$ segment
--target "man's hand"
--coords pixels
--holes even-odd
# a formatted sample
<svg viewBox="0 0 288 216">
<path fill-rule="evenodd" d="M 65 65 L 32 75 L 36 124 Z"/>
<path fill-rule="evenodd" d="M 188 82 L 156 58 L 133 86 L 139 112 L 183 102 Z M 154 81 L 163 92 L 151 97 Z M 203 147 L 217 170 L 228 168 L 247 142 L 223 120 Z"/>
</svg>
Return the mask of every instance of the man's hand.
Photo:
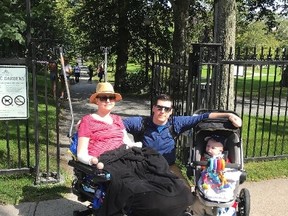
<svg viewBox="0 0 288 216">
<path fill-rule="evenodd" d="M 228 118 L 232 123 L 235 127 L 241 127 L 242 126 L 242 122 L 241 118 L 236 115 L 231 113 Z"/>
<path fill-rule="evenodd" d="M 242 126 L 242 122 L 241 118 L 234 114 L 234 113 L 218 112 L 212 112 L 210 113 L 208 118 L 228 118 L 235 127 L 240 127 Z"/>
</svg>

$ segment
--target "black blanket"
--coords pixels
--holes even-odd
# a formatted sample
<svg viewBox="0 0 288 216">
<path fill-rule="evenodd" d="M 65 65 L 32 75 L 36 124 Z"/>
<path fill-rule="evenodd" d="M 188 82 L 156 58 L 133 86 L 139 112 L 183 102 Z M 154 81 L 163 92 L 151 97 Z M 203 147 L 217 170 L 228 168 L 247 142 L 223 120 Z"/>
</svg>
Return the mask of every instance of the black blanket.
<svg viewBox="0 0 288 216">
<path fill-rule="evenodd" d="M 145 148 L 141 149 L 137 148 L 128 149 L 122 148 L 105 153 L 100 157 L 100 161 L 105 164 L 105 170 L 111 174 L 111 181 L 107 189 L 105 199 L 98 215 L 103 216 L 122 215 L 122 210 L 124 209 L 128 212 L 128 216 L 180 216 L 183 212 L 192 202 L 193 197 L 189 188 L 185 185 L 184 181 L 169 171 L 169 167 L 164 157 L 153 150 L 149 148 Z"/>
</svg>

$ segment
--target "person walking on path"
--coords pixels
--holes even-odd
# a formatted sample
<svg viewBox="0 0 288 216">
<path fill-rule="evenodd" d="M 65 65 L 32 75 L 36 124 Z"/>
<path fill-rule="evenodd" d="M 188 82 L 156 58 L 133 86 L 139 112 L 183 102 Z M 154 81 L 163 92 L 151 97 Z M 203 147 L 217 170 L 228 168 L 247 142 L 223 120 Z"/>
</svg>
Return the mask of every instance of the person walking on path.
<svg viewBox="0 0 288 216">
<path fill-rule="evenodd" d="M 73 70 L 75 79 L 76 84 L 77 83 L 79 83 L 80 74 L 81 70 L 79 65 L 77 62 L 76 65 L 75 65 Z"/>
<path fill-rule="evenodd" d="M 89 77 L 88 82 L 91 83 L 92 83 L 93 72 L 93 68 L 91 64 L 88 66 L 88 73 Z"/>
<path fill-rule="evenodd" d="M 102 80 L 104 76 L 104 69 L 101 63 L 98 68 L 98 72 L 99 82 L 102 82 Z"/>
<path fill-rule="evenodd" d="M 69 63 L 69 60 L 68 59 L 64 59 L 64 65 L 65 63 L 64 69 L 67 80 L 68 87 L 70 86 L 69 82 L 70 76 L 71 76 L 73 71 L 72 67 Z M 65 78 L 64 77 L 63 70 L 61 70 L 61 76 L 60 74 L 61 84 L 61 94 L 60 99 L 64 99 L 66 90 Z"/>
<path fill-rule="evenodd" d="M 53 96 L 54 99 L 56 99 L 57 95 L 56 89 L 57 85 L 58 75 L 58 70 L 57 63 L 54 61 L 52 61 L 48 63 L 48 67 L 50 75 L 51 87 L 51 92 Z"/>
</svg>

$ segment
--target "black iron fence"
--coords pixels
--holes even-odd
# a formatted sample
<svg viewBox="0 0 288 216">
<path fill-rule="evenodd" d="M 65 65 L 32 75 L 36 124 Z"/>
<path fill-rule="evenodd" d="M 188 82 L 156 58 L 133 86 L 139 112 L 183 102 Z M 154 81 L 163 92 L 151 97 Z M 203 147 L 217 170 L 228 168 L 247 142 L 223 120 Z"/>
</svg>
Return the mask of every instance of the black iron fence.
<svg viewBox="0 0 288 216">
<path fill-rule="evenodd" d="M 0 127 L 2 132 L 0 135 L 0 175 L 26 173 L 33 173 L 35 176 L 35 183 L 48 182 L 58 182 L 60 179 L 60 166 L 59 131 L 58 121 L 59 115 L 59 108 L 57 98 L 54 98 L 50 91 L 50 78 L 48 70 L 48 61 L 54 58 L 51 54 L 54 50 L 51 46 L 51 41 L 45 40 L 32 40 L 31 48 L 28 53 L 22 48 L 16 49 L 12 52 L 0 42 L 0 66 L 3 77 L 16 76 L 15 68 L 20 66 L 26 68 L 27 74 L 26 78 L 28 94 L 22 95 L 23 91 L 19 88 L 19 84 L 16 80 L 8 82 L 1 78 L 0 99 L 1 105 L 9 108 L 5 111 L 1 110 Z M 5 112 L 10 113 L 9 109 L 12 110 L 20 106 L 22 101 L 28 103 L 27 117 L 18 118 L 11 116 L 7 117 Z M 8 95 L 19 92 L 15 98 Z"/>
<path fill-rule="evenodd" d="M 235 55 L 231 52 L 227 59 L 223 59 L 221 44 L 194 44 L 192 53 L 187 58 L 187 65 L 174 65 L 158 57 L 154 57 L 152 80 L 152 95 L 163 93 L 169 93 L 174 99 L 174 105 L 177 115 L 192 115 L 197 109 L 222 109 L 235 111 L 243 120 L 243 126 L 241 131 L 241 135 L 244 148 L 244 156 L 245 160 L 258 160 L 288 157 L 288 146 L 284 144 L 287 139 L 287 130 L 288 76 L 288 51 L 278 49 L 274 52 L 270 49 L 237 49 Z M 185 147 L 192 141 L 189 136 L 182 136 L 178 144 Z M 183 158 L 184 148 L 178 148 L 180 156 L 179 158 Z"/>
<path fill-rule="evenodd" d="M 259 55 L 256 49 L 251 50 L 236 50 L 236 55 L 231 55 L 226 60 L 221 57 L 221 44 L 194 44 L 192 53 L 184 61 L 185 65 L 174 65 L 167 61 L 156 56 L 153 60 L 152 87 L 152 95 L 167 92 L 174 98 L 174 106 L 177 115 L 192 115 L 197 109 L 229 109 L 238 113 L 244 121 L 241 133 L 244 149 L 245 160 L 255 160 L 288 157 L 288 146 L 284 144 L 287 139 L 288 75 L 288 55 L 286 50 L 278 50 L 274 53 L 270 50 L 260 49 Z M 28 70 L 29 102 L 29 119 L 0 119 L 0 128 L 2 132 L 0 136 L 0 175 L 19 173 L 35 173 L 35 183 L 60 181 L 60 160 L 59 137 L 59 102 L 54 99 L 49 91 L 50 79 L 47 65 L 49 60 L 48 56 L 54 51 L 49 41 L 32 41 L 31 58 L 25 58 L 25 51 L 10 57 L 1 52 L 0 65 L 26 65 Z M 182 136 L 178 143 L 182 148 L 178 148 L 178 155 L 187 153 L 185 146 L 189 146 L 191 139 L 188 131 L 186 136 Z M 4 94 L 1 89 L 1 102 L 5 101 Z M 223 103 L 222 98 L 227 98 Z"/>
</svg>

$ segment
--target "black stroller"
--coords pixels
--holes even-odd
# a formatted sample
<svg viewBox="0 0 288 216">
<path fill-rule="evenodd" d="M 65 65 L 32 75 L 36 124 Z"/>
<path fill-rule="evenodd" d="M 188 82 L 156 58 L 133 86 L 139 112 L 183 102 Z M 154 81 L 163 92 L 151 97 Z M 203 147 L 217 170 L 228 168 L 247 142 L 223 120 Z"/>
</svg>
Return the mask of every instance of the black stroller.
<svg viewBox="0 0 288 216">
<path fill-rule="evenodd" d="M 201 203 L 205 206 L 211 207 L 212 209 L 223 208 L 228 208 L 234 205 L 235 211 L 232 215 L 248 216 L 250 211 L 250 194 L 247 188 L 242 188 L 238 195 L 238 190 L 239 184 L 242 184 L 246 179 L 246 173 L 243 168 L 243 152 L 241 138 L 240 136 L 241 128 L 237 128 L 233 126 L 231 122 L 227 119 L 222 119 L 206 119 L 202 121 L 196 125 L 193 130 L 193 145 L 190 150 L 190 159 L 188 169 L 191 168 L 194 176 L 195 190 L 195 194 L 199 199 Z M 204 165 L 204 168 L 209 166 L 209 162 L 202 160 L 202 156 L 205 151 L 206 144 L 205 138 L 211 136 L 215 134 L 225 138 L 224 152 L 224 156 L 229 159 L 228 164 L 227 162 L 225 167 L 238 173 L 237 180 L 235 184 L 235 188 L 232 195 L 229 199 L 219 201 L 216 197 L 212 198 L 207 196 L 201 187 L 199 182 Z M 206 112 L 208 110 L 199 110 L 194 114 L 200 114 Z M 212 212 L 217 216 L 217 210 Z M 236 113 L 232 112 L 233 113 L 237 115 Z"/>
</svg>

